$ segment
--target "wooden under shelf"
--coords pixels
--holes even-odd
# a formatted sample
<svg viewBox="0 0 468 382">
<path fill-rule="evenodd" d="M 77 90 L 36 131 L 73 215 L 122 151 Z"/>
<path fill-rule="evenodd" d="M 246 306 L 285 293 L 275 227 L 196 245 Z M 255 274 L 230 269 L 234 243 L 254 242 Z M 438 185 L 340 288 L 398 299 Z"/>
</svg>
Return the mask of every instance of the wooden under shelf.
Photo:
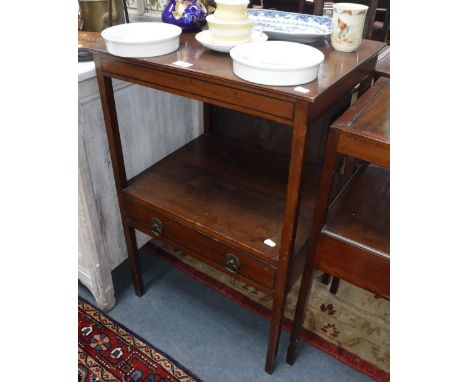
<svg viewBox="0 0 468 382">
<path fill-rule="evenodd" d="M 370 164 L 360 168 L 354 176 L 335 199 L 328 211 L 326 223 L 322 230 L 315 262 L 317 268 L 353 283 L 368 290 L 372 285 L 372 290 L 385 297 L 389 297 L 390 228 L 390 177 L 389 170 L 375 165 Z"/>
<path fill-rule="evenodd" d="M 389 171 L 381 167 L 369 164 L 366 168 L 361 168 L 335 200 L 328 211 L 327 220 L 322 233 L 368 250 L 385 257 L 390 257 L 390 199 L 389 195 L 390 181 Z"/>
<path fill-rule="evenodd" d="M 279 246 L 282 229 L 289 164 L 288 158 L 269 151 L 227 138 L 214 135 L 202 135 L 181 148 L 129 181 L 129 185 L 123 191 L 124 198 L 129 202 L 140 204 L 188 227 L 248 253 L 275 266 L 279 257 Z M 310 227 L 314 210 L 318 179 L 316 167 L 311 166 L 306 167 L 295 246 L 295 253 L 299 252 L 310 234 Z M 272 247 L 264 243 L 268 238 L 278 245 Z"/>
</svg>

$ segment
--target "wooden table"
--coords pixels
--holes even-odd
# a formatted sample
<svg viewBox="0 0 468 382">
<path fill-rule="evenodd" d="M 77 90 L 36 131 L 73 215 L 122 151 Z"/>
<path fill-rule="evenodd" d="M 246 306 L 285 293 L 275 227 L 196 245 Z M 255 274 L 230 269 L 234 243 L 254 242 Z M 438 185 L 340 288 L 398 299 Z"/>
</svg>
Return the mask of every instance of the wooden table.
<svg viewBox="0 0 468 382">
<path fill-rule="evenodd" d="M 304 320 L 313 278 L 314 269 L 318 269 L 386 298 L 390 299 L 390 175 L 389 171 L 390 163 L 390 79 L 381 77 L 357 101 L 330 126 L 319 191 L 309 243 L 307 259 L 302 277 L 287 357 L 287 362 L 292 365 L 295 361 L 297 348 Z M 368 163 L 360 166 L 334 199 L 330 194 L 335 176 L 336 163 L 338 155 L 346 155 Z"/>
<path fill-rule="evenodd" d="M 279 87 L 258 85 L 244 81 L 235 76 L 229 55 L 207 50 L 196 41 L 193 34 L 182 34 L 179 50 L 161 57 L 133 59 L 116 57 L 108 54 L 102 42 L 93 46 L 94 57 L 121 214 L 136 294 L 141 296 L 144 290 L 135 242 L 135 229 L 142 231 L 272 296 L 273 304 L 265 370 L 270 374 L 274 367 L 287 292 L 302 271 L 317 191 L 318 170 L 305 165 L 306 143 L 311 123 L 316 120 L 335 102 L 348 93 L 374 70 L 379 52 L 384 43 L 364 40 L 357 52 L 347 53 L 335 51 L 326 42 L 321 49 L 325 57 L 317 80 L 301 86 L 302 92 L 293 87 Z M 292 128 L 291 150 L 289 158 L 239 142 L 211 134 L 208 121 L 204 134 L 131 179 L 127 180 L 112 86 L 112 78 L 118 79 L 158 89 L 281 123 Z M 177 60 L 192 64 L 187 67 L 177 66 Z"/>
</svg>

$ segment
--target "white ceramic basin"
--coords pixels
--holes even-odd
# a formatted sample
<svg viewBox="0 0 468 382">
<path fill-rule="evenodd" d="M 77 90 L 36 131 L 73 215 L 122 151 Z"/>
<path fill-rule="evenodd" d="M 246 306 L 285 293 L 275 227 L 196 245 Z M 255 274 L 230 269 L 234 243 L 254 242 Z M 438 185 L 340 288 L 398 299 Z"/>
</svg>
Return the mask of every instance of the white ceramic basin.
<svg viewBox="0 0 468 382">
<path fill-rule="evenodd" d="M 100 33 L 105 41 L 108 52 L 114 55 L 124 57 L 151 57 L 164 55 L 172 52 L 178 49 L 179 45 L 179 40 L 182 29 L 175 25 L 157 22 L 138 22 L 134 23 L 115 25 L 104 30 Z"/>
<path fill-rule="evenodd" d="M 316 79 L 318 75 L 320 65 L 324 58 L 323 53 L 319 50 L 310 46 L 298 43 L 282 41 L 265 41 L 261 42 L 250 42 L 235 46 L 230 52 L 231 57 L 233 60 L 233 71 L 239 77 L 247 81 L 265 85 L 290 86 L 304 84 L 312 81 Z"/>
</svg>

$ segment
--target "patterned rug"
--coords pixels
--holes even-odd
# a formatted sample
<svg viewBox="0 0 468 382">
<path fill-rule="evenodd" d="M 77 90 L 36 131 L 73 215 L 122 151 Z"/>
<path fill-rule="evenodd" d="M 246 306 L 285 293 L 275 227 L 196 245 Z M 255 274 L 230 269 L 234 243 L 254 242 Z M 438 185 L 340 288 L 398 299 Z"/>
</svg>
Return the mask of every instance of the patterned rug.
<svg viewBox="0 0 468 382">
<path fill-rule="evenodd" d="M 304 324 L 303 341 L 327 353 L 378 382 L 386 382 L 390 381 L 389 366 L 389 302 L 341 280 L 337 295 L 330 294 L 328 287 L 319 281 L 321 275 L 317 274 L 312 289 Z M 157 242 L 153 241 L 145 245 L 147 251 L 169 262 L 181 271 L 265 318 L 269 319 L 272 306 L 272 299 L 261 292 L 212 268 L 205 265 L 193 258 L 177 252 L 166 246 L 162 246 Z M 300 284 L 299 280 L 287 296 L 285 311 L 284 329 L 290 332 Z"/>
<path fill-rule="evenodd" d="M 190 374 L 168 356 L 153 347 L 124 327 L 111 319 L 90 304 L 79 298 L 78 303 L 78 382 L 115 382 L 119 381 L 132 382 L 191 382 L 200 381 L 200 379 Z"/>
</svg>

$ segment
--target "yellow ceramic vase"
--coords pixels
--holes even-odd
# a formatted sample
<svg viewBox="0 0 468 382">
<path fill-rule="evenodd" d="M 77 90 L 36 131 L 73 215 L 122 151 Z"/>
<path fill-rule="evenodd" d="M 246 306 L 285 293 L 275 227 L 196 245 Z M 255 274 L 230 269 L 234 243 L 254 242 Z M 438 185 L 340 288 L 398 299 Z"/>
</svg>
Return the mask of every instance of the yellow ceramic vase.
<svg viewBox="0 0 468 382">
<path fill-rule="evenodd" d="M 228 21 L 237 21 L 244 20 L 248 17 L 247 10 L 246 10 L 249 3 L 249 0 L 216 0 L 216 9 L 214 13 L 216 19 Z"/>
</svg>

